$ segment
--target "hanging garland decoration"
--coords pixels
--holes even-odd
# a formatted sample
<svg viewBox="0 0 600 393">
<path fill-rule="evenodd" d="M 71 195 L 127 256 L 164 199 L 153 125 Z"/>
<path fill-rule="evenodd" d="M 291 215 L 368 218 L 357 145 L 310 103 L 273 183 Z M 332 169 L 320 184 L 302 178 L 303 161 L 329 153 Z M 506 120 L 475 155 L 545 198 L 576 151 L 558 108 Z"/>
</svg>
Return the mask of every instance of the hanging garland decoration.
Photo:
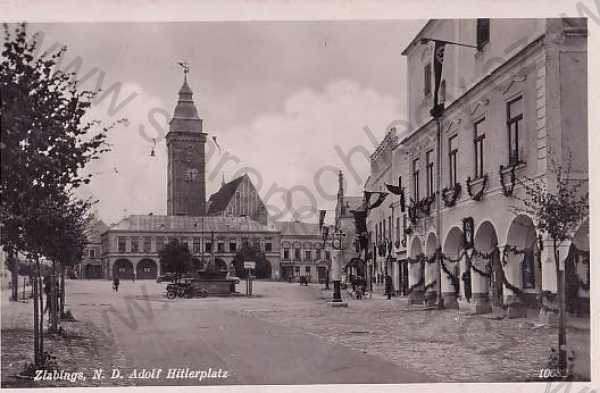
<svg viewBox="0 0 600 393">
<path fill-rule="evenodd" d="M 474 263 L 469 262 L 468 264 L 472 270 L 473 270 L 482 276 L 489 278 L 491 277 L 491 272 L 486 272 L 477 268 Z M 488 270 L 489 266 L 489 265 L 486 264 L 486 268 L 484 269 Z"/>
<path fill-rule="evenodd" d="M 461 183 L 454 183 L 456 184 L 452 187 L 447 187 L 442 190 L 442 198 L 446 207 L 451 207 L 455 205 L 456 201 L 460 195 L 462 188 L 460 184 Z"/>
<path fill-rule="evenodd" d="M 453 286 L 455 295 L 458 296 L 459 290 L 459 280 L 457 276 L 450 271 L 447 267 L 444 262 L 444 258 L 440 259 L 442 269 L 447 276 L 449 280 L 450 280 Z"/>
<path fill-rule="evenodd" d="M 510 184 L 506 186 L 504 179 L 504 171 L 505 167 L 501 164 L 499 168 L 499 172 L 501 187 L 502 185 L 503 194 L 507 197 L 513 196 L 512 195 L 515 184 L 515 173 L 516 165 L 513 165 L 510 170 Z"/>
<path fill-rule="evenodd" d="M 434 280 L 430 283 L 425 285 L 424 290 L 426 292 L 430 289 L 434 287 L 435 287 L 436 283 L 437 285 L 437 280 Z"/>
<path fill-rule="evenodd" d="M 483 197 L 484 192 L 486 187 L 488 178 L 487 174 L 486 173 L 483 177 L 482 185 L 480 190 L 475 194 L 473 194 L 472 185 L 472 181 L 469 175 L 466 182 L 467 186 L 467 190 L 469 195 L 472 199 L 476 201 L 480 201 Z"/>
<path fill-rule="evenodd" d="M 465 251 L 463 251 L 455 258 L 454 259 L 444 254 L 442 254 L 442 258 L 451 263 L 455 263 L 460 261 L 465 254 Z"/>
<path fill-rule="evenodd" d="M 415 257 L 417 258 L 412 258 L 408 257 L 407 260 L 408 263 L 411 264 L 419 263 L 423 261 L 425 257 L 424 256 L 423 254 L 420 254 Z"/>
<path fill-rule="evenodd" d="M 409 226 L 405 228 L 404 233 L 407 235 L 411 235 L 413 232 L 413 228 L 410 226 Z"/>
<path fill-rule="evenodd" d="M 409 218 L 412 224 L 415 225 L 417 224 L 417 218 L 418 220 L 417 212 L 418 206 L 417 208 L 417 204 L 411 197 L 410 199 L 410 204 L 408 207 Z"/>
<path fill-rule="evenodd" d="M 410 287 L 409 288 L 407 292 L 407 295 L 410 295 L 411 292 L 424 284 L 424 277 L 421 277 L 421 278 L 417 283 Z"/>
<path fill-rule="evenodd" d="M 436 250 L 432 256 L 424 258 L 426 263 L 428 264 L 432 264 L 435 263 L 437 258 L 438 253 Z"/>
<path fill-rule="evenodd" d="M 481 257 L 483 259 L 487 261 L 488 260 L 492 259 L 492 258 L 497 251 L 497 247 L 493 247 L 489 252 L 482 252 L 478 250 L 474 249 L 472 255 L 473 256 Z"/>
<path fill-rule="evenodd" d="M 432 194 L 432 195 L 421 200 L 416 203 L 416 205 L 424 214 L 428 216 L 430 214 L 431 210 L 431 206 L 435 200 L 435 193 Z"/>
<path fill-rule="evenodd" d="M 516 255 L 521 255 L 526 254 L 526 253 L 531 251 L 531 248 L 524 249 L 520 249 L 515 246 L 505 245 L 505 246 L 502 253 L 502 265 L 506 267 L 507 262 L 508 252 L 512 253 Z"/>
</svg>

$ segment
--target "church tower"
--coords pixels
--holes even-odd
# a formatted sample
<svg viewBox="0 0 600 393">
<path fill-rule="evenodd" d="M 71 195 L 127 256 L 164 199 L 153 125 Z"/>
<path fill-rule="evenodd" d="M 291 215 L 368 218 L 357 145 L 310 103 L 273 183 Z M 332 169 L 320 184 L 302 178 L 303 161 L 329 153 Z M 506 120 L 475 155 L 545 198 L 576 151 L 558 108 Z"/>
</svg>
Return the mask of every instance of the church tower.
<svg viewBox="0 0 600 393">
<path fill-rule="evenodd" d="M 198 113 L 192 98 L 193 93 L 188 84 L 187 79 L 188 67 L 184 64 L 184 80 L 179 93 L 179 98 L 169 125 L 169 131 L 166 137 L 168 153 L 167 196 L 167 215 L 201 216 L 206 214 L 205 208 L 206 204 L 205 165 L 205 145 L 208 135 L 202 131 L 202 119 L 199 118 Z"/>
</svg>

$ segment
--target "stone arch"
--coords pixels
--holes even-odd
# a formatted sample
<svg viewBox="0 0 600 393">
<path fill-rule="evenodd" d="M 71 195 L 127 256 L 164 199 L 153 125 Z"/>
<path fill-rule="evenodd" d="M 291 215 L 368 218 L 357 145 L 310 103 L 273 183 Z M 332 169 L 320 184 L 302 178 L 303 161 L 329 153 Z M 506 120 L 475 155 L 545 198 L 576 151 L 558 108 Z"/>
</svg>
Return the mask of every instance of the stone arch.
<svg viewBox="0 0 600 393">
<path fill-rule="evenodd" d="M 590 310 L 590 286 L 591 276 L 589 234 L 589 219 L 586 218 L 574 233 L 567 257 L 565 261 L 566 299 L 567 311 L 578 315 L 589 314 Z"/>
<path fill-rule="evenodd" d="M 506 250 L 503 255 L 504 261 L 504 273 L 507 281 L 512 285 L 520 289 L 535 289 L 540 287 L 542 278 L 540 265 L 537 260 L 538 256 L 537 240 L 534 222 L 529 216 L 522 214 L 515 217 L 511 222 L 507 231 L 506 244 Z M 519 301 L 514 293 L 509 289 L 505 288 L 506 292 L 506 304 L 519 303 Z M 518 248 L 518 252 L 511 251 L 512 248 Z"/>
<path fill-rule="evenodd" d="M 153 260 L 149 258 L 145 258 L 140 261 L 136 264 L 136 279 L 156 279 L 158 275 L 158 270 L 157 263 Z"/>
<path fill-rule="evenodd" d="M 113 265 L 113 277 L 117 277 L 120 279 L 132 279 L 134 276 L 134 268 L 132 262 L 124 258 L 122 258 L 115 261 Z"/>
<path fill-rule="evenodd" d="M 411 258 L 415 258 L 419 255 L 422 254 L 422 249 L 421 242 L 418 236 L 415 236 L 412 241 L 411 244 L 409 256 Z"/>
<path fill-rule="evenodd" d="M 480 224 L 475 233 L 474 240 L 474 247 L 477 252 L 490 255 L 489 259 L 476 254 L 471 258 L 471 274 L 472 296 L 475 307 L 474 312 L 481 313 L 491 312 L 492 308 L 492 304 L 499 306 L 503 304 L 503 286 L 500 273 L 498 269 L 502 269 L 500 261 L 500 255 L 498 251 L 498 238 L 496 230 L 491 221 L 485 221 Z M 478 272 L 489 273 L 489 277 Z"/>
<path fill-rule="evenodd" d="M 444 305 L 448 308 L 458 308 L 457 297 L 466 300 L 471 298 L 471 281 L 470 272 L 467 268 L 466 258 L 464 257 L 464 237 L 462 230 L 458 226 L 453 226 L 447 234 L 443 246 L 443 255 L 448 258 L 443 261 L 445 267 L 453 276 L 449 277 L 443 268 L 441 273 L 442 287 L 442 295 L 444 299 Z M 455 260 L 462 255 L 463 255 L 457 262 L 453 262 L 447 259 Z"/>
<path fill-rule="evenodd" d="M 589 240 L 589 218 L 586 218 L 581 224 L 575 232 L 574 236 L 572 241 L 575 247 L 579 250 L 585 251 L 589 251 L 590 247 Z"/>
</svg>

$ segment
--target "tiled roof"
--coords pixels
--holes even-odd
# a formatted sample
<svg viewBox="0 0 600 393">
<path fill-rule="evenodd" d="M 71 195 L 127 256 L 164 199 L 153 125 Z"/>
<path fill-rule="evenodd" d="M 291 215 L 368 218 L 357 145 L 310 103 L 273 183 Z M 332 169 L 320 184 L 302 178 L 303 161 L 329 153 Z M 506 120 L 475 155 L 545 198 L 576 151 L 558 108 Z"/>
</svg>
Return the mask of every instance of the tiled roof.
<svg viewBox="0 0 600 393">
<path fill-rule="evenodd" d="M 132 215 L 111 226 L 109 230 L 140 231 L 171 232 L 246 232 L 279 232 L 274 226 L 265 226 L 247 217 L 210 216 L 204 217 L 178 216 L 146 215 Z"/>
<path fill-rule="evenodd" d="M 278 228 L 282 235 L 286 236 L 300 235 L 321 236 L 318 224 L 307 223 L 296 221 L 278 221 L 280 222 L 275 222 L 275 226 Z"/>
<path fill-rule="evenodd" d="M 222 212 L 228 206 L 229 202 L 234 195 L 237 188 L 243 179 L 245 175 L 243 175 L 221 186 L 221 188 L 209 198 L 209 209 L 208 214 L 213 214 Z"/>
</svg>

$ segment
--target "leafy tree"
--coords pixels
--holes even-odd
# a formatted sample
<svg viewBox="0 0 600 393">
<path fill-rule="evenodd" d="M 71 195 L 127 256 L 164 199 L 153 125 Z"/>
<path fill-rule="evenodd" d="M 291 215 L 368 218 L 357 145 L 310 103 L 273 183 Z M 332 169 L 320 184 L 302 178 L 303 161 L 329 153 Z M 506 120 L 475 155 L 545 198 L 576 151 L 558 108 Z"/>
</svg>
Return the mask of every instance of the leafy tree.
<svg viewBox="0 0 600 393">
<path fill-rule="evenodd" d="M 271 269 L 265 255 L 260 248 L 245 242 L 234 258 L 233 262 L 237 276 L 241 278 L 247 278 L 247 271 L 243 265 L 244 261 L 254 261 L 256 264 L 256 269 L 254 273 L 258 278 L 271 278 Z"/>
<path fill-rule="evenodd" d="M 569 153 L 566 162 L 566 167 L 557 165 L 550 154 L 554 176 L 550 176 L 534 178 L 525 177 L 520 183 L 524 190 L 524 197 L 518 197 L 524 207 L 515 207 L 514 210 L 518 213 L 526 213 L 532 216 L 537 230 L 548 237 L 552 242 L 552 253 L 554 258 L 557 277 L 557 286 L 559 297 L 560 318 L 559 327 L 559 364 L 562 372 L 566 370 L 566 351 L 563 346 L 566 342 L 566 331 L 564 327 L 565 299 L 565 286 L 564 273 L 559 266 L 560 257 L 559 252 L 560 247 L 564 241 L 571 240 L 581 223 L 589 216 L 589 192 L 582 188 L 588 180 L 573 179 L 571 175 L 571 154 Z"/>
<path fill-rule="evenodd" d="M 60 199 L 82 184 L 89 183 L 92 175 L 81 175 L 81 169 L 92 160 L 99 158 L 102 153 L 108 150 L 105 139 L 109 127 L 102 127 L 98 121 L 84 122 L 83 117 L 91 105 L 95 92 L 78 90 L 75 75 L 59 71 L 57 61 L 66 51 L 65 47 L 53 54 L 43 53 L 36 57 L 38 43 L 35 36 L 28 40 L 25 23 L 16 28 L 13 37 L 8 26 L 4 24 L 5 36 L 0 67 L 1 104 L 0 108 L 1 128 L 1 144 L 0 221 L 3 225 L 2 247 L 10 253 L 34 250 L 40 252 L 39 245 L 28 244 L 27 240 L 33 238 L 25 233 L 36 226 L 36 219 L 41 207 L 49 204 L 45 200 Z"/>
<path fill-rule="evenodd" d="M 57 60 L 67 51 L 65 46 L 53 54 L 47 53 L 37 55 L 39 43 L 36 36 L 28 37 L 25 23 L 15 28 L 13 35 L 8 26 L 4 25 L 5 34 L 0 65 L 0 166 L 1 170 L 0 193 L 0 220 L 2 227 L 0 242 L 10 257 L 22 252 L 35 261 L 34 277 L 39 277 L 42 267 L 40 261 L 45 255 L 54 260 L 75 254 L 65 245 L 74 239 L 68 233 L 72 228 L 65 217 L 73 206 L 84 202 L 73 202 L 72 192 L 81 185 L 89 183 L 92 175 L 82 175 L 81 171 L 91 160 L 98 159 L 103 152 L 107 151 L 106 134 L 111 127 L 104 127 L 97 121 L 84 122 L 84 117 L 91 105 L 96 92 L 78 90 L 75 74 L 62 72 L 58 69 Z M 42 304 L 36 300 L 34 306 L 35 323 L 34 328 L 35 366 L 44 366 L 43 347 L 43 313 L 36 307 Z"/>
<path fill-rule="evenodd" d="M 159 251 L 159 257 L 161 266 L 163 266 L 167 272 L 182 274 L 193 269 L 192 256 L 186 244 L 180 243 L 177 239 L 173 239 L 163 247 L 163 249 Z"/>
</svg>

